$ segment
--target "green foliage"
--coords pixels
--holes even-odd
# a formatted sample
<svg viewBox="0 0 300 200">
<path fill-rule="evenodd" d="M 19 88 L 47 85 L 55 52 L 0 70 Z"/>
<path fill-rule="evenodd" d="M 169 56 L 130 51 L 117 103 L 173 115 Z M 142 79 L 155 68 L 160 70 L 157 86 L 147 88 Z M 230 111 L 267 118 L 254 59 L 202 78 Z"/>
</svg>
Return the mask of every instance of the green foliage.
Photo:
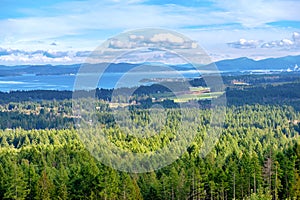
<svg viewBox="0 0 300 200">
<path fill-rule="evenodd" d="M 222 133 L 217 143 L 205 158 L 199 156 L 209 129 L 210 111 L 204 110 L 190 109 L 187 115 L 187 122 L 179 123 L 181 114 L 177 109 L 167 109 L 167 118 L 163 127 L 158 132 L 148 129 L 130 128 L 124 129 L 114 122 L 100 129 L 110 142 L 123 149 L 138 153 L 154 151 L 170 144 L 178 137 L 177 130 L 184 130 L 187 136 L 193 133 L 195 137 L 180 158 L 170 165 L 152 172 L 140 174 L 131 174 L 117 171 L 100 163 L 84 148 L 88 145 L 93 146 L 95 151 L 103 150 L 96 140 L 89 140 L 93 135 L 90 129 L 77 130 L 73 128 L 26 130 L 20 128 L 0 130 L 0 199 L 227 199 L 298 199 L 300 195 L 300 154 L 299 127 L 299 113 L 289 106 L 280 106 L 247 105 L 229 107 Z M 143 125 L 151 123 L 148 110 L 133 109 L 131 114 L 136 123 Z M 105 104 L 99 102 L 100 124 L 111 120 L 111 112 Z M 57 115 L 60 102 L 54 102 L 47 105 L 45 101 L 44 108 L 48 108 L 43 115 Z M 40 110 L 40 104 L 30 105 L 17 104 L 22 113 L 26 108 Z M 148 137 L 135 137 L 136 134 L 144 134 Z M 11 105 L 9 109 L 14 109 L 15 105 Z M 78 134 L 82 130 L 86 134 Z"/>
</svg>

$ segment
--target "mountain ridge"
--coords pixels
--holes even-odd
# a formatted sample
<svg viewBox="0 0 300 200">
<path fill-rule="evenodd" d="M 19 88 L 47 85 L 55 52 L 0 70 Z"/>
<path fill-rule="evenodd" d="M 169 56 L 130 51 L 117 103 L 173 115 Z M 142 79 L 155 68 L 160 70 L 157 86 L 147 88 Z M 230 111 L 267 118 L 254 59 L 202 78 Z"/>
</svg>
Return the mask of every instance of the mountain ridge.
<svg viewBox="0 0 300 200">
<path fill-rule="evenodd" d="M 143 63 L 136 64 L 130 63 L 107 63 L 89 64 L 85 63 L 81 64 L 61 65 L 52 65 L 48 64 L 42 65 L 18 65 L 12 66 L 0 65 L 0 76 L 15 76 L 27 74 L 43 75 L 76 74 L 80 70 L 81 66 L 86 65 L 96 66 L 99 67 L 99 65 L 105 67 L 109 66 L 105 72 L 112 73 L 124 73 L 138 66 L 163 66 L 163 63 L 148 63 Z M 256 70 L 272 70 L 276 71 L 285 70 L 292 70 L 296 66 L 300 66 L 300 55 L 295 56 L 287 56 L 276 58 L 268 58 L 259 60 L 255 60 L 247 57 L 243 57 L 231 59 L 227 59 L 214 62 L 208 65 L 201 66 L 201 69 L 209 70 L 211 64 L 215 64 L 220 72 L 236 72 Z M 169 66 L 176 70 L 182 71 L 186 70 L 190 70 L 194 68 L 192 64 L 181 64 L 175 65 L 165 64 L 165 66 Z"/>
</svg>

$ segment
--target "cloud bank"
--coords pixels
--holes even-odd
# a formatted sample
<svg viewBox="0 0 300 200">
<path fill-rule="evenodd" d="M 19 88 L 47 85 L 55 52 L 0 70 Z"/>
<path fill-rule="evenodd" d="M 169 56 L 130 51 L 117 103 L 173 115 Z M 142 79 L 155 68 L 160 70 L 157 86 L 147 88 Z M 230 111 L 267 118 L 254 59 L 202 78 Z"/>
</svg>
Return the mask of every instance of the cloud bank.
<svg viewBox="0 0 300 200">
<path fill-rule="evenodd" d="M 228 43 L 228 46 L 235 48 L 243 49 L 256 48 L 259 46 L 262 41 L 258 40 L 252 40 L 240 39 L 239 41 Z"/>
<path fill-rule="evenodd" d="M 86 52 L 80 51 L 76 52 L 72 51 L 64 51 L 44 50 L 28 51 L 16 49 L 10 49 L 1 48 L 0 46 L 0 63 L 2 63 L 6 65 L 31 64 L 67 64 L 80 63 L 84 62 L 84 61 L 89 54 L 91 52 Z"/>
<path fill-rule="evenodd" d="M 271 48 L 286 50 L 296 50 L 300 49 L 300 33 L 296 32 L 295 32 L 291 35 L 293 36 L 289 39 L 285 38 L 284 39 L 271 41 L 265 42 L 261 40 L 251 40 L 241 39 L 238 41 L 227 43 L 230 47 L 239 49 L 243 49 L 262 48 L 266 48 L 273 49 Z"/>
<path fill-rule="evenodd" d="M 60 51 L 51 49 L 47 50 L 35 50 L 33 51 L 20 49 L 2 48 L 0 46 L 0 64 L 6 65 L 41 64 L 75 64 L 88 62 L 92 63 L 99 62 L 126 62 L 130 63 L 153 62 L 176 63 L 184 63 L 184 60 L 169 53 L 162 50 L 164 49 L 173 51 L 175 49 L 182 51 L 196 49 L 199 45 L 194 41 L 169 33 L 159 33 L 151 35 L 130 34 L 125 38 L 121 38 L 115 37 L 107 40 L 105 52 L 101 50 L 89 51 L 78 51 L 72 50 Z M 237 41 L 226 43 L 232 49 L 244 49 L 255 57 L 263 58 L 263 55 L 258 54 L 256 50 L 260 50 L 266 54 L 272 49 L 280 51 L 293 52 L 299 52 L 300 48 L 300 33 L 295 31 L 289 39 L 286 38 L 278 40 L 269 41 L 240 39 Z M 221 59 L 230 58 L 230 54 L 222 57 L 218 54 L 209 54 L 213 57 Z M 273 54 L 273 56 L 282 56 L 279 54 Z M 136 52 L 134 54 L 125 52 Z M 55 47 L 57 45 L 51 45 Z"/>
<path fill-rule="evenodd" d="M 114 38 L 109 40 L 109 48 L 118 49 L 128 49 L 143 48 L 148 47 L 150 48 L 155 47 L 159 47 L 169 49 L 186 49 L 197 48 L 197 42 L 186 39 L 177 35 L 176 35 L 169 33 L 158 33 L 148 37 L 144 35 L 139 35 L 133 34 L 129 35 L 127 39 L 121 39 Z"/>
</svg>

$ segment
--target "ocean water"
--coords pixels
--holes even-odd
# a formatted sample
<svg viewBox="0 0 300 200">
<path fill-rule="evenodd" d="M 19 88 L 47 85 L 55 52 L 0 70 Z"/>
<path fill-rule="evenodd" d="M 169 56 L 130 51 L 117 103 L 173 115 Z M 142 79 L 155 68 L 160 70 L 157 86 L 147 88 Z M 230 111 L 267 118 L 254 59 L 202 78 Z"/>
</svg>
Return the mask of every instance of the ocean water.
<svg viewBox="0 0 300 200">
<path fill-rule="evenodd" d="M 0 77 L 0 91 L 4 91 L 5 92 L 9 91 L 22 90 L 40 90 L 38 89 L 45 90 L 72 90 L 75 78 L 75 76 L 65 75 L 58 75 L 40 76 L 32 75 L 30 76 L 26 75 L 24 76 L 8 76 Z"/>
<path fill-rule="evenodd" d="M 125 87 L 129 87 L 143 85 L 147 85 L 153 82 L 143 82 L 142 80 L 146 79 L 161 78 L 196 78 L 200 76 L 199 72 L 191 71 L 172 72 L 164 71 L 166 72 L 155 73 L 151 72 L 135 73 L 105 73 L 101 75 L 97 75 L 93 74 L 91 76 L 95 77 L 96 75 L 97 82 L 93 81 L 88 81 L 91 80 L 88 74 L 85 74 L 86 78 L 84 79 L 82 78 L 83 76 L 76 74 L 52 75 L 40 75 L 30 74 L 15 76 L 4 76 L 0 77 L 0 91 L 4 92 L 20 90 L 68 90 L 72 91 L 76 89 L 86 89 L 103 88 L 107 89 Z"/>
</svg>

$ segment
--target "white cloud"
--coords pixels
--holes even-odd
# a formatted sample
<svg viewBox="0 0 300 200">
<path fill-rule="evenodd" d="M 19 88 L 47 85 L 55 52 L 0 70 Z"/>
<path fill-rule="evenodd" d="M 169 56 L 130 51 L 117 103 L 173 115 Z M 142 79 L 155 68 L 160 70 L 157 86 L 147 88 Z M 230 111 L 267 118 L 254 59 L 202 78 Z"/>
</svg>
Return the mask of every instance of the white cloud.
<svg viewBox="0 0 300 200">
<path fill-rule="evenodd" d="M 251 0 L 251 2 L 244 0 L 234 0 L 236 1 L 228 0 L 214 0 L 214 2 L 219 8 L 223 10 L 223 14 L 227 13 L 228 15 L 224 15 L 228 21 L 230 15 L 232 17 L 231 21 L 234 21 L 242 24 L 247 27 L 254 27 L 265 26 L 266 23 L 277 21 L 300 21 L 299 8 L 300 10 L 300 1 L 296 0 Z"/>
<path fill-rule="evenodd" d="M 256 48 L 260 45 L 262 41 L 258 40 L 252 40 L 240 39 L 239 41 L 233 42 L 228 43 L 229 46 L 235 48 L 247 49 L 252 48 Z"/>
<path fill-rule="evenodd" d="M 299 32 L 299 30 L 283 28 L 284 29 L 272 29 L 259 28 L 255 29 L 245 29 L 227 30 L 229 29 L 221 30 L 209 30 L 203 31 L 196 29 L 191 31 L 185 30 L 180 32 L 198 41 L 199 46 L 205 50 L 211 57 L 212 60 L 216 61 L 224 59 L 229 59 L 241 57 L 248 57 L 256 60 L 261 59 L 272 57 L 281 57 L 289 55 L 299 55 L 299 49 L 293 48 L 288 49 L 280 47 L 276 48 L 261 48 L 262 44 L 273 41 L 279 41 L 283 38 L 288 38 L 292 35 L 293 31 Z M 234 48 L 228 45 L 228 43 L 235 42 L 239 42 L 239 38 L 243 38 L 248 40 L 265 41 L 259 44 L 256 48 Z"/>
<path fill-rule="evenodd" d="M 117 39 L 113 39 L 111 40 L 110 40 L 109 44 L 109 48 L 120 49 L 127 49 L 136 48 L 137 46 L 137 44 L 133 42 L 127 41 L 121 41 Z"/>
<path fill-rule="evenodd" d="M 228 43 L 228 47 L 229 46 L 233 48 L 242 49 L 261 48 L 268 48 L 270 49 L 275 48 L 280 49 L 291 50 L 300 48 L 300 35 L 298 32 L 294 32 L 291 39 L 283 38 L 285 39 L 271 41 L 267 42 L 263 42 L 262 40 L 251 40 L 241 39 L 238 41 Z"/>
<path fill-rule="evenodd" d="M 126 49 L 143 48 L 141 47 L 148 48 L 156 47 L 171 49 L 184 49 L 197 48 L 197 44 L 196 42 L 182 36 L 178 34 L 174 34 L 167 32 L 168 33 L 161 32 L 163 33 L 150 34 L 154 30 L 150 29 L 148 33 L 146 28 L 145 30 L 145 35 L 130 34 L 127 39 L 123 37 L 119 39 L 118 37 L 111 39 L 109 39 L 109 43 L 108 47 L 110 48 L 117 49 Z"/>
<path fill-rule="evenodd" d="M 266 43 L 265 42 L 262 46 L 262 48 L 274 48 L 283 47 L 287 47 L 289 48 L 293 46 L 294 44 L 291 40 L 287 39 L 283 39 L 279 41 L 273 41 Z"/>
<path fill-rule="evenodd" d="M 176 36 L 170 33 L 161 33 L 153 35 L 152 39 L 151 37 L 150 40 L 151 42 L 156 43 L 168 42 L 171 43 L 177 43 L 181 44 L 184 43 L 184 39 L 182 37 Z"/>
<path fill-rule="evenodd" d="M 28 51 L 16 49 L 10 49 L 0 48 L 0 64 L 10 65 L 23 64 L 64 64 L 81 63 L 85 61 L 86 57 L 82 55 L 88 55 L 88 53 L 79 51 L 78 52 L 66 51 L 60 51 L 46 50 L 48 51 L 42 50 Z"/>
<path fill-rule="evenodd" d="M 138 40 L 136 41 L 140 40 L 144 40 L 144 36 L 140 35 L 131 34 L 130 36 L 129 34 L 129 38 L 131 41 L 135 41 Z"/>
<path fill-rule="evenodd" d="M 292 37 L 294 44 L 300 47 L 300 33 L 296 32 L 294 32 Z"/>
<path fill-rule="evenodd" d="M 8 19 L 0 20 L 0 41 L 10 37 L 12 41 L 29 40 L 41 40 L 69 36 L 74 36 L 83 37 L 88 31 L 95 30 L 104 31 L 116 29 L 121 30 L 148 27 L 161 27 L 175 29 L 183 27 L 187 27 L 207 25 L 219 25 L 231 23 L 240 23 L 246 26 L 260 26 L 276 20 L 300 20 L 298 13 L 300 6 L 300 1 L 270 1 L 270 3 L 264 1 L 256 0 L 251 1 L 251 4 L 247 1 L 240 0 L 236 1 L 227 0 L 215 1 L 217 8 L 213 7 L 187 7 L 176 5 L 145 5 L 140 1 L 136 1 L 129 3 L 125 1 L 118 3 L 113 3 L 113 1 L 98 1 L 90 0 L 88 1 L 74 1 L 62 3 L 56 5 L 42 15 L 44 17 L 30 17 L 14 19 Z M 38 11 L 31 10 L 33 14 Z"/>
<path fill-rule="evenodd" d="M 300 34 L 298 32 L 294 32 L 292 36 L 292 39 L 283 39 L 269 42 L 262 44 L 261 48 L 277 48 L 292 49 L 299 49 L 300 47 Z"/>
<path fill-rule="evenodd" d="M 11 64 L 13 65 L 20 64 L 24 65 L 25 64 L 44 64 L 51 63 L 55 64 L 68 63 L 74 62 L 74 59 L 71 58 L 67 56 L 63 57 L 55 58 L 50 58 L 42 54 L 26 55 L 23 54 L 19 55 L 12 54 L 12 55 L 1 56 L 0 58 L 0 62 L 2 62 L 6 64 L 7 65 Z"/>
<path fill-rule="evenodd" d="M 186 7 L 174 4 L 162 5 L 146 5 L 143 0 L 133 0 L 129 1 L 121 0 L 106 0 L 102 1 L 94 0 L 70 1 L 53 5 L 42 10 L 31 9 L 26 18 L 4 19 L 0 20 L 0 47 L 12 47 L 16 49 L 45 50 L 49 48 L 62 51 L 79 50 L 93 50 L 104 40 L 110 36 L 124 30 L 148 27 L 159 27 L 182 31 L 198 42 L 214 55 L 225 52 L 229 57 L 231 52 L 235 53 L 233 49 L 257 49 L 262 45 L 260 40 L 269 41 L 263 44 L 268 47 L 259 49 L 269 50 L 268 55 L 272 55 L 272 50 L 279 48 L 286 48 L 293 49 L 300 46 L 299 35 L 295 34 L 293 38 L 284 40 L 286 32 L 300 31 L 296 29 L 272 27 L 266 23 L 281 21 L 300 21 L 299 11 L 300 7 L 300 0 L 254 0 L 250 2 L 245 0 L 212 0 L 213 5 L 208 7 Z M 152 46 L 150 39 L 137 34 L 131 36 L 128 42 L 111 41 L 111 48 L 135 48 L 139 46 L 148 47 Z M 162 34 L 153 39 L 152 43 L 156 40 L 165 46 L 177 44 L 177 48 L 197 47 L 195 42 L 185 43 L 180 43 L 180 39 L 169 37 L 167 41 Z M 248 56 L 245 51 L 239 51 L 239 56 Z M 239 38 L 252 38 L 252 40 L 239 40 Z M 85 52 L 77 53 L 83 57 Z M 37 45 L 37 41 L 43 42 Z M 55 46 L 53 42 L 60 45 Z M 288 52 L 281 52 L 282 55 Z M 230 45 L 226 45 L 231 40 Z M 69 54 L 67 57 L 73 58 Z"/>
</svg>

